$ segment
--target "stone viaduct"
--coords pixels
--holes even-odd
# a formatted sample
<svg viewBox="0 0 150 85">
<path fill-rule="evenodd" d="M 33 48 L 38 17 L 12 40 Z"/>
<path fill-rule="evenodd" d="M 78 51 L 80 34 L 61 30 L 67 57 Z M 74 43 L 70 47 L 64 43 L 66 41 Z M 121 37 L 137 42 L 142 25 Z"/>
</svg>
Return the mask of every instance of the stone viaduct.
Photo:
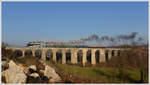
<svg viewBox="0 0 150 85">
<path fill-rule="evenodd" d="M 37 50 L 41 51 L 41 56 L 40 58 L 44 60 L 46 60 L 48 56 L 47 53 L 49 50 L 52 55 L 51 58 L 52 61 L 57 62 L 59 60 L 60 60 L 62 64 L 68 63 L 67 62 L 69 59 L 72 64 L 82 63 L 83 65 L 84 66 L 86 62 L 90 62 L 93 66 L 94 65 L 97 63 L 105 62 L 112 58 L 112 57 L 116 56 L 120 56 L 120 52 L 124 49 L 122 48 L 101 48 L 103 47 L 95 48 L 54 48 L 48 47 L 50 48 L 42 47 L 6 47 L 6 49 L 11 49 L 14 53 L 16 50 L 20 50 L 22 52 L 22 56 L 25 56 L 26 51 L 29 50 L 31 51 L 33 57 L 36 57 L 36 52 Z M 71 54 L 68 56 L 67 52 Z M 58 55 L 59 52 L 62 55 Z"/>
</svg>

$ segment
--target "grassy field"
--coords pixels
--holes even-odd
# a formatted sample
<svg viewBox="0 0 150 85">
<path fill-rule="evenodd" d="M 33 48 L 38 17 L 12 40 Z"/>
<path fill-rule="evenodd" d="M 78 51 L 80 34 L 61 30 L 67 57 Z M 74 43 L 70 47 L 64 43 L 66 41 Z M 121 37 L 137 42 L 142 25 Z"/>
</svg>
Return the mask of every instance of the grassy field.
<svg viewBox="0 0 150 85">
<path fill-rule="evenodd" d="M 123 71 L 123 78 L 120 78 L 119 75 L 119 69 L 113 67 L 103 66 L 97 66 L 83 67 L 75 65 L 62 64 L 58 63 L 53 63 L 49 61 L 45 61 L 46 64 L 52 67 L 56 70 L 57 74 L 58 72 L 62 78 L 64 82 L 65 83 L 69 83 L 67 82 L 74 83 L 136 83 L 140 82 L 140 70 L 135 68 L 129 69 L 125 68 L 127 69 L 122 69 Z M 35 65 L 37 65 L 43 68 L 43 66 L 40 66 L 40 64 L 37 58 L 33 57 L 23 57 L 25 58 L 13 59 L 16 63 L 20 63 L 26 66 Z M 146 77 L 146 82 L 148 82 L 148 77 Z"/>
<path fill-rule="evenodd" d="M 53 64 L 50 62 L 46 61 L 47 64 L 53 67 L 57 70 L 62 74 L 65 74 L 61 76 L 63 77 L 67 77 L 65 76 L 71 75 L 71 76 L 79 79 L 73 79 L 69 76 L 68 78 L 67 76 L 68 81 L 74 82 L 89 83 L 94 83 L 92 82 L 99 83 L 138 83 L 140 80 L 140 70 L 138 69 L 122 69 L 123 71 L 123 77 L 122 79 L 118 76 L 119 72 L 117 68 L 107 67 L 103 66 L 99 67 L 101 66 L 84 67 L 77 66 L 73 65 L 62 64 L 56 63 L 58 64 Z M 147 80 L 148 82 L 148 79 Z"/>
</svg>

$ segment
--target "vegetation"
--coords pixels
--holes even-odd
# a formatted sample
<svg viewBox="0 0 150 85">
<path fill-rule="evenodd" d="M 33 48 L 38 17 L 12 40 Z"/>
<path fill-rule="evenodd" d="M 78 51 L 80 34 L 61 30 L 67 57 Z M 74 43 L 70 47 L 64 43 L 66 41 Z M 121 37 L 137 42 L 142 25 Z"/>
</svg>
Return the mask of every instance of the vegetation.
<svg viewBox="0 0 150 85">
<path fill-rule="evenodd" d="M 48 65 L 52 66 L 56 71 L 58 73 L 59 73 L 65 83 L 148 83 L 148 48 L 146 47 L 132 47 L 131 50 L 125 51 L 122 52 L 120 56 L 116 56 L 110 59 L 108 62 L 96 65 L 97 66 L 90 66 L 86 65 L 86 67 L 84 67 L 77 65 L 70 65 L 66 64 L 54 63 L 49 61 L 45 61 Z M 12 52 L 11 50 L 7 50 L 4 48 L 2 48 L 2 56 L 5 56 L 6 58 L 14 60 L 16 63 L 20 63 L 26 66 L 33 65 L 33 64 L 38 66 L 40 68 L 38 69 L 43 69 L 43 68 L 42 64 L 38 61 L 38 58 L 34 57 L 19 57 L 13 53 Z"/>
<path fill-rule="evenodd" d="M 122 52 L 120 57 L 118 56 L 116 56 L 112 58 L 108 62 L 101 64 L 99 64 L 95 66 L 86 65 L 86 67 L 80 67 L 82 66 L 64 64 L 54 63 L 56 64 L 46 61 L 47 64 L 53 67 L 60 73 L 64 80 L 65 81 L 69 81 L 74 83 L 78 82 L 79 83 L 94 83 L 92 82 L 99 83 L 148 83 L 148 48 L 146 47 L 133 47 L 135 48 L 131 48 L 131 50 L 125 51 Z M 71 75 L 72 77 L 72 78 L 70 77 Z"/>
<path fill-rule="evenodd" d="M 131 50 L 129 50 L 122 52 L 121 56 L 119 57 L 112 58 L 107 64 L 107 66 L 116 67 L 117 67 L 122 77 L 125 75 L 123 75 L 125 71 L 123 70 L 124 68 L 127 69 L 138 69 L 140 70 L 140 74 L 139 72 L 140 76 L 141 76 L 139 81 L 134 81 L 137 82 L 148 82 L 148 78 L 147 80 L 148 76 L 148 48 L 146 47 L 133 47 L 135 48 L 131 48 Z"/>
<path fill-rule="evenodd" d="M 112 67 L 108 67 L 104 66 L 98 67 L 99 66 L 87 67 L 82 67 L 73 65 L 61 64 L 57 64 L 59 63 L 55 64 L 55 65 L 49 62 L 45 62 L 49 65 L 53 67 L 57 70 L 58 73 L 60 73 L 64 80 L 65 81 L 69 81 L 73 83 L 78 83 L 76 82 L 81 83 L 138 83 L 135 81 L 139 81 L 140 79 L 140 70 L 138 69 L 121 69 L 124 71 L 123 76 L 124 74 L 124 78 L 122 81 L 122 77 L 119 76 L 121 75 L 117 69 L 118 68 Z"/>
</svg>

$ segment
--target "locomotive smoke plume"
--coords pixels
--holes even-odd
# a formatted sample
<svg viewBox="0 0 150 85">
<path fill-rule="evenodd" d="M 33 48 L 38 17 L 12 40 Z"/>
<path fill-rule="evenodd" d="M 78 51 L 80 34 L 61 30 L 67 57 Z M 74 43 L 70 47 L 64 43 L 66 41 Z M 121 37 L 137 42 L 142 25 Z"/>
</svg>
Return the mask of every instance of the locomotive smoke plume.
<svg viewBox="0 0 150 85">
<path fill-rule="evenodd" d="M 104 36 L 99 37 L 98 35 L 94 34 L 88 37 L 89 38 L 84 38 L 80 39 L 83 43 L 84 41 L 84 45 L 93 45 L 91 44 L 95 43 L 95 45 L 102 46 L 112 46 L 127 45 L 144 45 L 148 43 L 143 41 L 147 41 L 143 39 L 145 38 L 139 37 L 137 37 L 138 33 L 136 32 L 132 32 L 131 34 L 125 35 L 122 34 L 114 37 Z"/>
<path fill-rule="evenodd" d="M 113 46 L 128 45 L 145 45 L 149 44 L 147 42 L 148 40 L 142 37 L 138 37 L 137 35 L 139 34 L 136 32 L 132 32 L 131 34 L 125 35 L 122 34 L 117 36 L 112 37 L 106 36 L 99 36 L 96 34 L 94 34 L 86 38 L 82 38 L 78 40 L 71 40 L 67 42 L 61 41 L 33 41 L 34 43 L 38 42 L 39 43 L 50 44 L 54 45 L 58 46 L 56 45 L 63 46 L 69 46 L 67 45 L 71 46 L 69 45 L 74 46 L 74 45 L 77 46 L 107 46 L 105 47 L 109 46 Z"/>
</svg>

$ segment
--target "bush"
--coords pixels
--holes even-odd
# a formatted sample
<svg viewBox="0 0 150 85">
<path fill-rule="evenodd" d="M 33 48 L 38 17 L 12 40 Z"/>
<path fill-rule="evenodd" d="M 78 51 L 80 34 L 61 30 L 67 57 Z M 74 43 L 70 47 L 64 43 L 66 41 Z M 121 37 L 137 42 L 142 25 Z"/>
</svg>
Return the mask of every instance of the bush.
<svg viewBox="0 0 150 85">
<path fill-rule="evenodd" d="M 119 74 L 118 74 L 121 79 L 122 79 L 124 75 L 124 70 L 122 69 L 130 68 L 130 69 L 134 68 L 142 70 L 141 71 L 141 75 L 140 73 L 141 77 L 141 82 L 145 82 L 145 78 L 146 76 L 144 75 L 148 75 L 148 48 L 146 47 L 134 47 L 130 50 L 127 50 L 122 52 L 121 55 L 122 56 L 117 56 L 113 58 L 111 58 L 111 59 L 107 64 L 107 66 L 109 66 L 117 68 L 119 72 Z"/>
</svg>

